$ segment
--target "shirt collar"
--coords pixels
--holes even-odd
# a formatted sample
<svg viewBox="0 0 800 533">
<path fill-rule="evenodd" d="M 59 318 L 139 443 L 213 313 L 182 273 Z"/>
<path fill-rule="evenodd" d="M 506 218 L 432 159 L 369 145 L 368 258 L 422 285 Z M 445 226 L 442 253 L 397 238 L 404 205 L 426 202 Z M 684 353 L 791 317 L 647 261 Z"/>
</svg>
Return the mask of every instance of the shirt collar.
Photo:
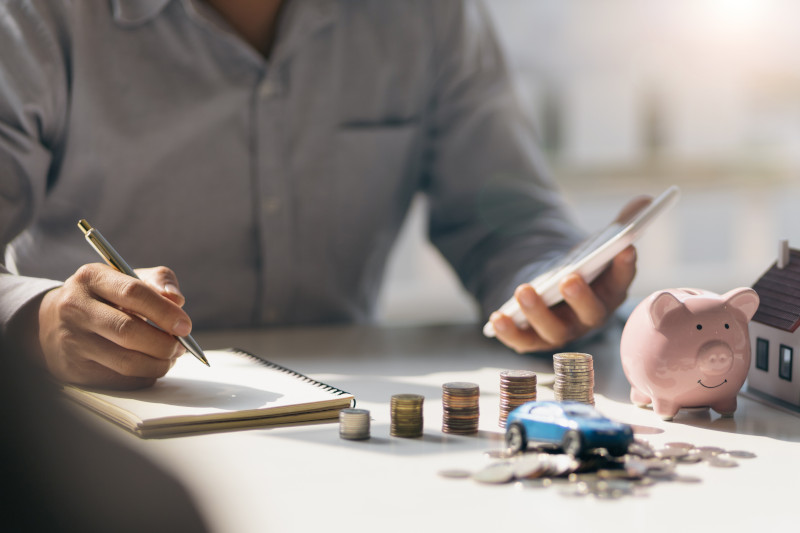
<svg viewBox="0 0 800 533">
<path fill-rule="evenodd" d="M 336 8 L 333 0 L 316 0 L 312 2 L 300 2 L 296 0 L 289 0 L 277 38 L 276 47 L 273 54 L 273 59 L 277 61 L 289 56 L 308 39 L 313 35 L 335 22 L 336 16 Z"/>
<path fill-rule="evenodd" d="M 123 26 L 130 27 L 141 25 L 155 18 L 166 6 L 172 0 L 111 0 L 112 12 L 114 20 L 119 24 Z"/>
<path fill-rule="evenodd" d="M 279 33 L 276 54 L 272 59 L 282 59 L 292 54 L 297 46 L 312 35 L 333 23 L 336 16 L 334 0 L 316 0 L 312 2 L 299 2 L 289 0 L 282 25 L 288 30 L 284 36 Z M 172 0 L 110 0 L 114 20 L 120 25 L 126 27 L 133 27 L 141 25 L 153 19 L 160 14 Z M 182 0 L 187 4 L 194 10 L 190 0 Z"/>
</svg>

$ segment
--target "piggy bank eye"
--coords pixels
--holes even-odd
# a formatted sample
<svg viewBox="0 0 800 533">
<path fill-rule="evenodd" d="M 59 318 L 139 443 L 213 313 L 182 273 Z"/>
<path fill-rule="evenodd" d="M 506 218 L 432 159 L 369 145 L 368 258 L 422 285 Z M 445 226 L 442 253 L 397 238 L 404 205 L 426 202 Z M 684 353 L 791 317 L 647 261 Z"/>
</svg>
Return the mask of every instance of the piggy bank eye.
<svg viewBox="0 0 800 533">
<path fill-rule="evenodd" d="M 696 330 L 702 330 L 702 326 L 701 324 L 697 324 L 696 328 L 698 329 Z"/>
<path fill-rule="evenodd" d="M 729 324 L 725 323 L 724 325 L 725 329 L 729 329 L 730 328 Z"/>
</svg>

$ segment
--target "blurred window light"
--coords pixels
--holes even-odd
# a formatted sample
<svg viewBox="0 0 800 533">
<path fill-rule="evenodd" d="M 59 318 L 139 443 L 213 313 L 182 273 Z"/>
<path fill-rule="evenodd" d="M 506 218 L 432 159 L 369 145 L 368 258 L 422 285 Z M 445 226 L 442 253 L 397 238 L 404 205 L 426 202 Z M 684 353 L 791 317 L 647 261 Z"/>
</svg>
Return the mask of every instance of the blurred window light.
<svg viewBox="0 0 800 533">
<path fill-rule="evenodd" d="M 717 22 L 713 25 L 721 29 L 735 32 L 750 31 L 755 29 L 764 21 L 764 17 L 768 12 L 769 4 L 774 3 L 769 0 L 705 0 L 708 17 Z"/>
<path fill-rule="evenodd" d="M 683 190 L 681 202 L 639 241 L 638 274 L 630 293 L 636 299 L 668 286 L 693 286 L 721 292 L 753 283 L 775 259 L 774 242 L 786 238 L 794 248 L 800 247 L 800 30 L 800 0 L 484 0 L 506 53 L 521 101 L 537 126 L 539 138 L 555 176 L 572 206 L 577 222 L 590 231 L 608 222 L 627 199 L 640 193 L 657 194 L 673 183 Z M 462 303 L 446 308 L 440 289 L 459 285 L 443 283 L 431 267 L 435 253 L 416 255 L 400 250 L 394 272 L 425 272 L 429 282 L 416 293 L 431 298 L 429 309 L 438 308 L 452 320 L 463 307 L 464 291 L 449 300 Z M 394 295 L 410 295 L 407 276 L 399 280 Z M 415 225 L 414 242 L 424 239 L 423 223 Z M 414 305 L 408 316 L 418 317 L 420 305 Z"/>
</svg>

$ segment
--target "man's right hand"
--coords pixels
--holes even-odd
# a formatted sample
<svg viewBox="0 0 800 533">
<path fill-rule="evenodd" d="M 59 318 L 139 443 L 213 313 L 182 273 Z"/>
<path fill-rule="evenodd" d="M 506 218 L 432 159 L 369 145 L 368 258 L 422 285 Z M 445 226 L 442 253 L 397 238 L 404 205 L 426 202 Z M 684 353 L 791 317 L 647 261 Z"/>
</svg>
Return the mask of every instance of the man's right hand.
<svg viewBox="0 0 800 533">
<path fill-rule="evenodd" d="M 53 376 L 64 382 L 120 389 L 131 389 L 149 386 L 166 373 L 185 349 L 172 335 L 185 336 L 191 332 L 191 320 L 181 308 L 184 300 L 178 289 L 177 277 L 170 269 L 163 267 L 137 270 L 138 279 L 123 274 L 108 266 L 96 263 L 83 266 L 61 286 L 45 294 L 39 308 L 39 341 L 46 365 Z M 147 324 L 145 319 L 149 319 L 164 331 Z"/>
</svg>

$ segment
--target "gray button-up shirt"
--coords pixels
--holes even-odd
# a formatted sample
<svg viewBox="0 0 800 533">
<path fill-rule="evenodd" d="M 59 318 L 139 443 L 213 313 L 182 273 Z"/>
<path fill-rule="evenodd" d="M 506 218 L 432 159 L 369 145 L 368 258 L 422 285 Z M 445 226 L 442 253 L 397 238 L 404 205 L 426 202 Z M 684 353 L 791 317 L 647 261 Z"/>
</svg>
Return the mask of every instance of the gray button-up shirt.
<svg viewBox="0 0 800 533">
<path fill-rule="evenodd" d="M 508 297 L 517 283 L 530 279 L 542 262 L 573 245 L 578 235 L 564 213 L 560 198 L 544 171 L 531 128 L 515 103 L 501 56 L 481 4 L 468 0 L 293 0 L 284 10 L 272 55 L 266 60 L 247 45 L 206 5 L 197 0 L 10 0 L 0 3 L 0 249 L 5 248 L 6 268 L 0 276 L 0 324 L 5 324 L 24 303 L 70 276 L 82 264 L 99 260 L 75 226 L 81 217 L 99 228 L 133 267 L 168 265 L 176 271 L 195 327 L 223 327 L 370 319 L 389 250 L 415 191 L 424 191 L 430 198 L 430 237 L 488 313 Z"/>
</svg>

